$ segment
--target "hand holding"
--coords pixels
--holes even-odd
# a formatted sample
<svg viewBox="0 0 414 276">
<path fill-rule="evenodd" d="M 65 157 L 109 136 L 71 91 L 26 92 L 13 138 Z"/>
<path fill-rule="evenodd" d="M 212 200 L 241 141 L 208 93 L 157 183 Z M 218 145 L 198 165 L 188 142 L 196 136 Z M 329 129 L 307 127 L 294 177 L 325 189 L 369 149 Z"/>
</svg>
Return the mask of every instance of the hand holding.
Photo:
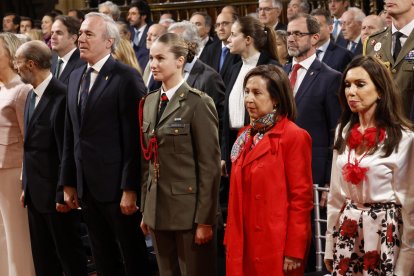
<svg viewBox="0 0 414 276">
<path fill-rule="evenodd" d="M 284 262 L 283 269 L 286 275 L 289 271 L 290 271 L 294 270 L 300 267 L 301 265 L 302 260 L 300 259 L 295 258 L 287 256 L 284 257 Z"/>
</svg>

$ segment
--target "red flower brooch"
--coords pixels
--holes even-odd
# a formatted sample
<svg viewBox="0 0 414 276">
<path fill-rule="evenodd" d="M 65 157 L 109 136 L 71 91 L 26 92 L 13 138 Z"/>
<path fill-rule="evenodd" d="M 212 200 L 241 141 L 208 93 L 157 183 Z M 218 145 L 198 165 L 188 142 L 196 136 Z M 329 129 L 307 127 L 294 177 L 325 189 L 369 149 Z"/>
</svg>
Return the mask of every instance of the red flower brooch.
<svg viewBox="0 0 414 276">
<path fill-rule="evenodd" d="M 365 177 L 366 173 L 370 168 L 360 167 L 359 165 L 362 160 L 373 147 L 377 144 L 381 142 L 385 139 L 385 130 L 380 128 L 379 136 L 376 140 L 377 128 L 369 128 L 365 130 L 363 135 L 358 129 L 360 125 L 358 123 L 354 125 L 351 131 L 347 142 L 349 149 L 348 158 L 348 162 L 343 166 L 342 171 L 343 176 L 346 181 L 351 183 L 355 185 L 359 184 Z M 359 160 L 355 158 L 353 163 L 350 162 L 350 156 L 351 150 L 359 147 L 362 146 L 366 149 L 364 153 Z"/>
</svg>

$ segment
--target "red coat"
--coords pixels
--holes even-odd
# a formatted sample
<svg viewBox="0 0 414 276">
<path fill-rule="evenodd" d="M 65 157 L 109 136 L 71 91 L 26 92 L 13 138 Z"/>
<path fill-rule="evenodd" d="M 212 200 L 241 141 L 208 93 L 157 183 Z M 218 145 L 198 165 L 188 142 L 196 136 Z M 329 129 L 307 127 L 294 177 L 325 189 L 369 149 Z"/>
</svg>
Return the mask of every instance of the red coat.
<svg viewBox="0 0 414 276">
<path fill-rule="evenodd" d="M 304 260 L 311 236 L 310 212 L 313 207 L 312 174 L 311 169 L 311 139 L 308 133 L 286 118 L 282 118 L 263 138 L 251 151 L 246 151 L 233 163 L 231 177 L 228 216 L 225 236 L 227 276 L 272 276 L 283 276 L 283 259 L 286 255 Z M 303 275 L 304 263 L 301 267 L 287 275 Z"/>
</svg>

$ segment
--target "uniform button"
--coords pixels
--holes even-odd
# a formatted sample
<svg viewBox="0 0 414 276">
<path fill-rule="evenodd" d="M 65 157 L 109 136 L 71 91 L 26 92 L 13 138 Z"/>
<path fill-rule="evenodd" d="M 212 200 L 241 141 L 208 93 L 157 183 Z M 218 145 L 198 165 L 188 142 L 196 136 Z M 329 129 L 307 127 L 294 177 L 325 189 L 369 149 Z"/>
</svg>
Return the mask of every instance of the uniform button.
<svg viewBox="0 0 414 276">
<path fill-rule="evenodd" d="M 263 197 L 259 194 L 257 194 L 255 197 L 256 200 L 259 200 Z"/>
<path fill-rule="evenodd" d="M 398 71 L 396 69 L 391 69 L 393 70 L 390 72 L 395 73 Z"/>
<path fill-rule="evenodd" d="M 155 132 L 154 128 L 151 132 L 153 135 Z"/>
<path fill-rule="evenodd" d="M 180 131 L 177 129 L 175 129 L 174 132 L 177 133 Z"/>
<path fill-rule="evenodd" d="M 190 185 L 188 188 L 189 193 L 190 192 L 194 191 L 193 190 L 193 189 Z"/>
</svg>

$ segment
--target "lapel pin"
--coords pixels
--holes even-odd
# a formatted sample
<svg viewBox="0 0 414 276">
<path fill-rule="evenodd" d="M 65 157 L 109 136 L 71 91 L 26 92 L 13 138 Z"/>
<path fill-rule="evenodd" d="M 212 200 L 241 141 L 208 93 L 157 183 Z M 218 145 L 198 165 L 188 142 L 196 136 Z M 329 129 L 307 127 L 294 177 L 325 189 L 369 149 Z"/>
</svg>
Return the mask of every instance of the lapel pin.
<svg viewBox="0 0 414 276">
<path fill-rule="evenodd" d="M 181 93 L 180 96 L 181 98 L 184 97 L 184 93 Z"/>
<path fill-rule="evenodd" d="M 107 76 L 106 75 L 105 80 L 108 80 L 109 76 Z"/>
<path fill-rule="evenodd" d="M 374 51 L 379 51 L 381 49 L 382 45 L 380 42 L 377 42 L 374 46 Z"/>
<path fill-rule="evenodd" d="M 311 77 L 314 73 L 313 70 L 312 72 L 310 72 Z"/>
</svg>

